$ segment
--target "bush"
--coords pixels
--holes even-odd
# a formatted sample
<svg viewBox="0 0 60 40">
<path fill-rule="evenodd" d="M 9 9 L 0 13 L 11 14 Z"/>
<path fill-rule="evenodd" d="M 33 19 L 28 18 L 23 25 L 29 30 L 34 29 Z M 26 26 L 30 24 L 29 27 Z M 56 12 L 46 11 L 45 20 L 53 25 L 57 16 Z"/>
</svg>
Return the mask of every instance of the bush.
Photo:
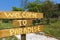
<svg viewBox="0 0 60 40">
<path fill-rule="evenodd" d="M 54 23 L 58 21 L 58 19 L 54 18 L 53 18 L 49 20 L 51 21 L 49 22 Z"/>
<path fill-rule="evenodd" d="M 3 19 L 2 22 L 4 23 L 8 23 L 12 21 L 9 19 Z"/>
</svg>

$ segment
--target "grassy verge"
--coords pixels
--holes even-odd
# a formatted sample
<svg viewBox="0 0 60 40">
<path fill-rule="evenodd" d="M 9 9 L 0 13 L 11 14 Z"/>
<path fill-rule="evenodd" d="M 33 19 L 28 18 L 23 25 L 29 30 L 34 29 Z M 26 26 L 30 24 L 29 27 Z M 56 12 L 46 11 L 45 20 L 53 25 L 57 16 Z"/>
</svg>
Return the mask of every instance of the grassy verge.
<svg viewBox="0 0 60 40">
<path fill-rule="evenodd" d="M 50 25 L 45 25 L 44 27 L 44 31 L 47 35 L 48 34 L 52 35 L 57 38 L 60 37 L 60 21 L 55 21 L 55 22 L 48 24 Z"/>
<path fill-rule="evenodd" d="M 12 23 L 0 23 L 0 29 L 4 29 L 13 28 L 13 27 Z"/>
</svg>

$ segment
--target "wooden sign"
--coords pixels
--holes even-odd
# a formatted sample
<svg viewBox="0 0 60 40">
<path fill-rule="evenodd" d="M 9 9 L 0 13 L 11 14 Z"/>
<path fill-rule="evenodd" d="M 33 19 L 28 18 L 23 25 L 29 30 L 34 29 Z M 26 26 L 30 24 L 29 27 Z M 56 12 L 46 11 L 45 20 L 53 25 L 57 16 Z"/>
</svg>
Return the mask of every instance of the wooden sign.
<svg viewBox="0 0 60 40">
<path fill-rule="evenodd" d="M 31 26 L 32 24 L 32 20 L 13 20 L 13 26 L 16 27 L 27 26 Z"/>
<path fill-rule="evenodd" d="M 19 11 L 15 12 L 17 11 L 14 11 L 10 12 L 0 12 L 0 19 L 16 19 L 27 18 L 25 19 L 30 18 L 43 18 L 43 13 L 31 12 L 25 12 Z"/>
<path fill-rule="evenodd" d="M 35 33 L 43 31 L 43 25 L 37 25 L 39 26 L 34 26 L 28 27 L 20 28 L 8 29 L 0 30 L 0 38 L 5 37 L 16 35 L 23 34 L 33 33 L 37 32 Z"/>
</svg>

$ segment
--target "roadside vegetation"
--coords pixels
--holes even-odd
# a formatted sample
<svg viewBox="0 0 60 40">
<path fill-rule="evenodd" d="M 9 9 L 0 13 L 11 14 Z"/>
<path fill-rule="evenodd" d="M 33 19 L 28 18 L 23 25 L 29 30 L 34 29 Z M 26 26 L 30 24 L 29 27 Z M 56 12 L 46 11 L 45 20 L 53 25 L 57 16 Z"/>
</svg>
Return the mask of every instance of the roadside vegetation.
<svg viewBox="0 0 60 40">
<path fill-rule="evenodd" d="M 44 31 L 45 33 L 53 36 L 57 38 L 59 38 L 60 36 L 60 10 L 57 9 L 59 9 L 57 4 L 56 4 L 53 2 L 49 0 L 46 0 L 42 2 L 40 0 L 36 0 L 33 2 L 29 2 L 25 3 L 25 7 L 24 5 L 23 8 L 12 7 L 12 11 L 23 11 L 27 9 L 29 10 L 27 11 L 34 12 L 40 12 L 41 14 L 41 11 L 44 15 L 44 18 L 41 20 L 43 20 L 42 24 L 44 25 Z M 3 20 L 2 23 L 0 19 L 0 29 L 12 28 L 13 25 L 12 24 L 11 20 L 7 21 L 8 20 Z M 41 21 L 36 20 L 39 22 Z M 9 40 L 8 38 L 7 40 Z M 29 0 L 27 0 L 27 1 L 28 1 Z"/>
</svg>

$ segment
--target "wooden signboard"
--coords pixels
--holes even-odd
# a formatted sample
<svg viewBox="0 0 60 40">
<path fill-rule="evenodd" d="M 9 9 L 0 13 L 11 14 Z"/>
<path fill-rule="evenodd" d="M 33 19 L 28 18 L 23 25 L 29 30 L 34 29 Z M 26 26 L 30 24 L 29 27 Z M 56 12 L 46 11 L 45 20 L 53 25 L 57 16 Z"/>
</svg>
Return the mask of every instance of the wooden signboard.
<svg viewBox="0 0 60 40">
<path fill-rule="evenodd" d="M 24 18 L 26 19 L 29 18 L 27 19 L 32 18 L 43 18 L 43 13 L 31 12 L 25 12 L 19 11 L 15 12 L 17 11 L 14 11 L 10 12 L 0 12 L 0 19 L 23 19 Z"/>
<path fill-rule="evenodd" d="M 37 32 L 41 32 L 43 29 L 43 25 L 39 25 L 37 26 L 33 26 L 29 27 L 19 28 L 8 29 L 0 30 L 0 38 L 5 37 L 16 35 L 23 34 L 33 33 Z"/>
<path fill-rule="evenodd" d="M 32 24 L 32 20 L 13 20 L 13 26 L 16 27 L 27 26 L 31 26 Z"/>
<path fill-rule="evenodd" d="M 21 28 L 17 28 L 7 29 L 0 30 L 0 38 L 5 37 L 16 35 L 17 35 L 21 34 L 21 38 L 22 40 L 26 40 L 26 34 L 31 33 L 35 33 L 43 31 L 43 25 L 31 26 L 29 25 L 32 25 L 32 19 L 39 19 L 43 18 L 43 13 L 32 12 L 28 12 L 18 11 L 12 11 L 10 12 L 0 12 L 0 19 L 13 19 L 13 25 L 14 27 L 18 27 L 23 26 Z M 20 20 L 17 20 L 18 19 Z M 26 26 L 26 27 L 25 28 L 25 26 Z M 24 34 L 24 35 L 23 36 L 23 34 Z"/>
</svg>

